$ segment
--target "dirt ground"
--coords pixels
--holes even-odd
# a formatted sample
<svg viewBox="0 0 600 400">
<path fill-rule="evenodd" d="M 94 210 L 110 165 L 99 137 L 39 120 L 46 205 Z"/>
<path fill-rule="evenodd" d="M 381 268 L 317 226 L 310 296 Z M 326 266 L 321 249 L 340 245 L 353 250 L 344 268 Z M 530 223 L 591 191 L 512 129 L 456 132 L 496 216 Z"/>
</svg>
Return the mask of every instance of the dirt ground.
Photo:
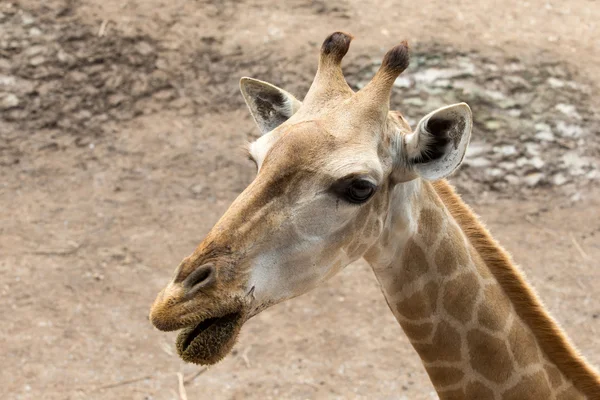
<svg viewBox="0 0 600 400">
<path fill-rule="evenodd" d="M 418 358 L 389 311 L 367 264 L 355 263 L 316 291 L 265 311 L 245 325 L 233 355 L 208 370 L 180 362 L 173 349 L 174 335 L 155 331 L 147 319 L 150 305 L 181 259 L 189 254 L 254 174 L 253 165 L 241 156 L 240 145 L 258 135 L 236 86 L 241 75 L 268 80 L 302 97 L 314 76 L 319 44 L 330 31 L 343 29 L 357 36 L 344 63 L 350 84 L 359 88 L 387 49 L 406 37 L 412 44 L 416 60 L 404 80 L 398 80 L 393 102 L 413 121 L 448 99 L 468 100 L 475 113 L 474 151 L 453 181 L 524 270 L 551 311 L 591 363 L 600 366 L 600 195 L 598 168 L 600 157 L 600 98 L 599 2 L 592 0 L 574 0 L 567 3 L 541 0 L 492 2 L 422 0 L 418 2 L 362 0 L 292 1 L 134 0 L 2 0 L 0 8 L 0 399 L 181 399 L 177 373 L 182 374 L 188 399 L 434 399 L 435 395 Z"/>
</svg>

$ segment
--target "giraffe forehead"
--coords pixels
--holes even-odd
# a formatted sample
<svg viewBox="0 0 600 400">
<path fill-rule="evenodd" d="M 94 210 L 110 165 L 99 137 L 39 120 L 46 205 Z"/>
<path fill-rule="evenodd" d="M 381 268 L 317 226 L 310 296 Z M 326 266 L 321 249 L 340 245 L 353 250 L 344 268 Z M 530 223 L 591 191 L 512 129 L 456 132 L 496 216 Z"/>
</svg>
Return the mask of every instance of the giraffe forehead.
<svg viewBox="0 0 600 400">
<path fill-rule="evenodd" d="M 260 138 L 249 147 L 252 155 L 259 164 L 261 172 L 276 171 L 280 173 L 285 170 L 302 169 L 329 176 L 333 179 L 340 178 L 353 174 L 358 175 L 367 175 L 378 181 L 382 179 L 384 173 L 378 151 L 380 147 L 380 140 L 378 135 L 359 135 L 341 134 L 339 130 L 326 129 L 324 124 L 320 121 L 308 121 L 283 129 L 277 129 Z"/>
</svg>

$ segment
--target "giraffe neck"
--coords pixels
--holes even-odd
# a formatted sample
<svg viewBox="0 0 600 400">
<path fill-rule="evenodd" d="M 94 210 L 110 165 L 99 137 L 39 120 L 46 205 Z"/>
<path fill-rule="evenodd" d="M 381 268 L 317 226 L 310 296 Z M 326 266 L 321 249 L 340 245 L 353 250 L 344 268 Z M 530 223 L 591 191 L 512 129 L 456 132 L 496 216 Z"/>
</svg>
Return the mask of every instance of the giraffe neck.
<svg viewBox="0 0 600 400">
<path fill-rule="evenodd" d="M 417 180 L 396 187 L 384 229 L 379 242 L 368 251 L 365 257 L 373 268 L 390 308 L 421 358 L 429 376 L 441 399 L 563 399 L 600 398 L 600 378 L 577 353 L 538 300 L 508 256 L 479 223 L 476 217 L 445 181 L 432 184 Z"/>
</svg>

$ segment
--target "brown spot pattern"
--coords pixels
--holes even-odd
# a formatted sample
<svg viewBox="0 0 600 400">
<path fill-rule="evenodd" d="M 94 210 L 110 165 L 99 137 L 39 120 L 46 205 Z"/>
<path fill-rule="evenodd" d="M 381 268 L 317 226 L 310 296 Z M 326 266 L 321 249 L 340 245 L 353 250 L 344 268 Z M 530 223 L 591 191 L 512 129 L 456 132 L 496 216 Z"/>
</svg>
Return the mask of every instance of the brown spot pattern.
<svg viewBox="0 0 600 400">
<path fill-rule="evenodd" d="M 411 283 L 418 278 L 426 273 L 429 269 L 426 257 L 422 249 L 421 249 L 411 237 L 406 245 L 402 257 L 402 267 L 399 278 L 400 284 L 400 291 L 406 285 Z"/>
<path fill-rule="evenodd" d="M 467 342 L 469 350 L 470 363 L 473 369 L 478 372 L 486 378 L 497 383 L 503 383 L 512 375 L 513 369 L 513 364 L 505 342 L 477 329 L 467 332 Z"/>
<path fill-rule="evenodd" d="M 429 317 L 435 312 L 436 306 L 436 302 L 430 301 L 434 294 L 437 299 L 438 284 L 434 282 L 428 282 L 422 290 L 417 292 L 403 300 L 397 303 L 396 308 L 398 313 L 404 316 L 405 318 L 414 320 Z"/>
<path fill-rule="evenodd" d="M 494 331 L 499 331 L 503 329 L 506 324 L 511 307 L 510 302 L 502 290 L 502 289 L 496 286 L 486 286 L 484 289 L 484 300 L 482 301 L 478 311 L 478 321 L 480 325 Z"/>
<path fill-rule="evenodd" d="M 487 279 L 492 278 L 493 276 L 490 270 L 481 257 L 481 255 L 476 251 L 474 247 L 469 246 L 469 250 L 471 257 L 472 261 L 482 278 Z"/>
<path fill-rule="evenodd" d="M 504 393 L 502 397 L 503 400 L 537 400 L 550 398 L 551 392 L 547 381 L 542 371 L 522 378 L 519 383 Z"/>
<path fill-rule="evenodd" d="M 407 335 L 411 340 L 421 340 L 425 339 L 429 337 L 433 331 L 433 323 L 429 322 L 419 324 L 405 323 L 402 325 L 403 329 Z"/>
<path fill-rule="evenodd" d="M 436 262 L 438 272 L 443 275 L 449 275 L 454 272 L 457 268 L 467 266 L 469 262 L 469 260 L 466 253 L 465 255 L 464 243 L 460 234 L 456 229 L 451 229 L 449 233 L 440 243 L 435 255 L 435 264 Z"/>
<path fill-rule="evenodd" d="M 556 366 L 548 364 L 544 366 L 545 369 L 549 379 L 552 386 L 552 388 L 557 388 L 562 385 L 563 381 L 562 375 L 561 373 Z"/>
<path fill-rule="evenodd" d="M 452 367 L 427 367 L 426 369 L 430 378 L 432 382 L 436 388 L 443 388 L 443 387 L 458 383 L 464 376 L 464 372 L 458 368 Z"/>
<path fill-rule="evenodd" d="M 433 338 L 431 344 L 414 343 L 413 346 L 425 362 L 432 362 L 437 360 L 442 361 L 447 361 L 452 362 L 461 360 L 461 343 L 460 334 L 445 321 L 441 321 L 438 325 Z"/>
<path fill-rule="evenodd" d="M 534 337 L 530 330 L 524 326 L 521 321 L 515 320 L 508 336 L 509 345 L 515 360 L 519 366 L 524 367 L 531 364 L 539 362 L 538 346 Z"/>
<path fill-rule="evenodd" d="M 443 302 L 445 310 L 453 317 L 462 322 L 465 323 L 471 320 L 474 314 L 474 306 L 480 287 L 478 279 L 474 273 L 466 273 L 459 276 L 445 284 L 444 289 L 444 295 Z"/>
<path fill-rule="evenodd" d="M 442 224 L 442 219 L 439 212 L 437 210 L 430 208 L 426 208 L 421 211 L 418 223 L 418 232 L 419 236 L 423 239 L 424 243 L 431 246 L 440 232 Z"/>
<path fill-rule="evenodd" d="M 472 381 L 467 384 L 465 389 L 466 393 L 465 399 L 490 400 L 494 399 L 494 392 L 479 381 Z"/>
<path fill-rule="evenodd" d="M 442 391 L 438 393 L 440 400 L 465 400 L 465 398 L 464 393 L 462 389 L 456 389 L 454 390 Z"/>
</svg>

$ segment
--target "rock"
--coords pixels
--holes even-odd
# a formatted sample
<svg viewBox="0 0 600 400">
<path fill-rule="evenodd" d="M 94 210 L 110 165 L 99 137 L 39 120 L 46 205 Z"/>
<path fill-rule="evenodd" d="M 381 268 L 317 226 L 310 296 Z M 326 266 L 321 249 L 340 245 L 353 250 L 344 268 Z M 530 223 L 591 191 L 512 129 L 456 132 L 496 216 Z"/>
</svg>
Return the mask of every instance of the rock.
<svg viewBox="0 0 600 400">
<path fill-rule="evenodd" d="M 465 163 L 470 166 L 476 168 L 482 168 L 487 167 L 491 165 L 491 161 L 485 158 L 481 157 L 477 157 L 477 158 L 470 159 L 466 158 Z"/>
<path fill-rule="evenodd" d="M 494 120 L 487 120 L 484 124 L 486 128 L 487 129 L 493 131 L 500 129 L 502 127 L 502 123 L 500 121 Z"/>
<path fill-rule="evenodd" d="M 466 158 L 475 157 L 484 154 L 490 153 L 492 149 L 492 147 L 488 144 L 484 142 L 480 142 L 474 141 L 470 143 L 466 153 Z"/>
<path fill-rule="evenodd" d="M 522 167 L 529 164 L 529 159 L 525 157 L 521 157 L 516 160 L 516 164 L 518 167 Z"/>
<path fill-rule="evenodd" d="M 501 162 L 497 165 L 504 170 L 510 171 L 515 170 L 517 166 L 516 163 L 510 162 Z"/>
<path fill-rule="evenodd" d="M 536 156 L 537 157 L 534 157 L 529 160 L 529 164 L 533 166 L 535 168 L 539 170 L 540 169 L 545 165 L 545 163 L 541 158 Z"/>
<path fill-rule="evenodd" d="M 492 178 L 498 178 L 504 175 L 505 173 L 502 169 L 496 168 L 490 168 L 485 170 L 486 175 Z"/>
<path fill-rule="evenodd" d="M 495 153 L 498 153 L 504 156 L 510 156 L 515 155 L 518 153 L 516 147 L 513 145 L 503 145 L 501 146 L 495 146 L 493 149 Z"/>
<path fill-rule="evenodd" d="M 564 154 L 561 159 L 565 167 L 568 171 L 570 175 L 576 176 L 584 174 L 586 172 L 585 170 L 589 165 L 588 161 L 575 152 L 569 152 Z"/>
<path fill-rule="evenodd" d="M 16 82 L 16 80 L 14 76 L 9 76 L 0 74 L 0 86 L 6 86 L 6 87 L 10 86 L 14 86 Z"/>
<path fill-rule="evenodd" d="M 29 31 L 29 35 L 33 37 L 41 36 L 43 32 L 40 29 L 36 27 L 32 27 Z"/>
<path fill-rule="evenodd" d="M 403 99 L 403 103 L 409 105 L 417 107 L 422 107 L 425 105 L 425 101 L 424 101 L 418 97 L 411 97 Z"/>
<path fill-rule="evenodd" d="M 508 183 L 509 184 L 513 186 L 518 186 L 521 184 L 521 180 L 517 176 L 510 174 L 509 174 L 504 177 L 505 179 Z"/>
<path fill-rule="evenodd" d="M 525 143 L 525 151 L 528 155 L 533 156 L 539 156 L 540 154 L 540 145 L 536 143 L 532 143 L 528 142 L 530 143 Z"/>
<path fill-rule="evenodd" d="M 548 131 L 541 131 L 537 133 L 533 136 L 537 139 L 544 142 L 551 142 L 555 140 L 554 134 L 552 132 Z"/>
<path fill-rule="evenodd" d="M 154 48 L 151 45 L 144 41 L 141 41 L 137 43 L 135 47 L 138 53 L 144 56 L 150 55 L 154 52 Z"/>
<path fill-rule="evenodd" d="M 193 186 L 190 189 L 192 192 L 193 193 L 197 195 L 201 194 L 204 188 L 205 187 L 201 184 L 197 184 Z"/>
<path fill-rule="evenodd" d="M 31 15 L 24 13 L 21 15 L 21 19 L 22 25 L 27 26 L 28 26 L 34 23 L 35 21 L 35 20 Z"/>
<path fill-rule="evenodd" d="M 547 83 L 553 88 L 563 88 L 565 85 L 564 81 L 561 80 L 553 77 L 551 77 L 547 79 Z"/>
<path fill-rule="evenodd" d="M 15 94 L 11 93 L 2 93 L 4 94 L 0 94 L 0 109 L 2 110 L 6 110 L 17 107 L 20 103 L 19 99 Z"/>
<path fill-rule="evenodd" d="M 536 173 L 532 173 L 525 176 L 524 179 L 525 184 L 530 187 L 534 187 L 538 185 L 542 180 L 545 176 L 541 173 L 537 172 Z"/>
<path fill-rule="evenodd" d="M 502 92 L 493 90 L 487 90 L 483 92 L 484 96 L 493 101 L 496 102 L 506 99 L 506 97 Z"/>
<path fill-rule="evenodd" d="M 401 88 L 408 88 L 412 87 L 412 81 L 409 77 L 401 76 L 395 80 L 395 81 L 393 85 L 396 87 Z M 157 62 L 157 66 L 159 69 L 158 65 L 159 61 L 163 61 L 162 60 L 158 60 Z"/>
<path fill-rule="evenodd" d="M 564 137 L 573 138 L 577 138 L 583 135 L 583 130 L 581 126 L 567 123 L 563 121 L 558 121 L 556 125 L 556 129 L 559 134 Z"/>
<path fill-rule="evenodd" d="M 473 76 L 475 71 L 475 67 L 472 63 L 471 66 L 463 69 L 457 69 L 449 68 L 445 69 L 439 68 L 430 68 L 424 69 L 414 74 L 413 76 L 416 82 L 423 84 L 430 85 L 434 82 L 441 79 L 452 79 L 464 77 L 469 76 Z"/>
<path fill-rule="evenodd" d="M 582 119 L 581 115 L 577 112 L 575 105 L 569 104 L 560 103 L 555 106 L 555 109 L 567 116 L 573 119 L 580 120 Z"/>
<path fill-rule="evenodd" d="M 62 49 L 60 49 L 57 54 L 57 59 L 62 63 L 69 64 L 73 64 L 76 60 L 76 58 Z"/>
<path fill-rule="evenodd" d="M 39 66 L 45 63 L 46 62 L 46 58 L 44 56 L 40 55 L 37 56 L 33 57 L 32 57 L 29 62 L 30 65 L 35 66 Z"/>
<path fill-rule="evenodd" d="M 560 186 L 567 182 L 567 178 L 561 173 L 558 173 L 554 175 L 551 180 L 552 184 L 557 185 L 555 186 Z"/>
</svg>

